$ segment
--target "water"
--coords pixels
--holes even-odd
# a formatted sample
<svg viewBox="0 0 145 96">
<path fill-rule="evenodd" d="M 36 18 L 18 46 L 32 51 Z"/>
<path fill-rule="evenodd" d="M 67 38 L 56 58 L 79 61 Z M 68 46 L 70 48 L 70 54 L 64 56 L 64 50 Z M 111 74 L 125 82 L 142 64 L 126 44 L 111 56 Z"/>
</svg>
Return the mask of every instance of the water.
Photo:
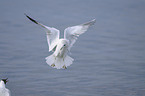
<svg viewBox="0 0 145 96">
<path fill-rule="evenodd" d="M 0 78 L 4 78 L 8 77 L 9 81 L 6 87 L 11 90 L 12 96 L 81 96 L 144 96 L 145 92 L 145 26 L 145 0 L 22 0 L 24 1 L 16 0 L 1 0 L 0 7 L 0 53 Z M 73 64 L 66 70 L 60 70 L 54 69 L 48 66 L 45 62 L 45 57 L 52 54 L 48 52 L 48 48 L 45 33 L 42 28 L 41 28 L 30 21 L 23 14 L 26 13 L 32 17 L 46 25 L 54 27 L 62 31 L 61 38 L 63 35 L 63 31 L 66 27 L 75 25 L 83 23 L 95 18 L 96 18 L 96 24 L 89 29 L 85 34 L 81 35 L 71 51 L 71 55 L 75 60 Z"/>
</svg>

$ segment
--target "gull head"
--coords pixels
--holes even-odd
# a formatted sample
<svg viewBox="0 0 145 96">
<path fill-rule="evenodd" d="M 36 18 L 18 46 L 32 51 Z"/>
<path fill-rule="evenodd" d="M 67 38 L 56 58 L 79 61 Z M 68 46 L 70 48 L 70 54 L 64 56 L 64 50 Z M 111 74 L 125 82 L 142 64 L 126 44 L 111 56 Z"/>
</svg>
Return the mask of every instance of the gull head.
<svg viewBox="0 0 145 96">
<path fill-rule="evenodd" d="M 4 79 L 1 79 L 1 81 L 2 81 L 6 84 L 8 82 L 8 78 Z"/>
<path fill-rule="evenodd" d="M 64 39 L 59 39 L 56 49 L 54 53 L 55 57 L 56 56 L 64 57 L 66 55 L 69 44 L 68 40 Z"/>
<path fill-rule="evenodd" d="M 66 49 L 68 46 L 68 41 L 64 39 L 60 39 L 58 46 L 59 46 L 60 50 Z"/>
</svg>

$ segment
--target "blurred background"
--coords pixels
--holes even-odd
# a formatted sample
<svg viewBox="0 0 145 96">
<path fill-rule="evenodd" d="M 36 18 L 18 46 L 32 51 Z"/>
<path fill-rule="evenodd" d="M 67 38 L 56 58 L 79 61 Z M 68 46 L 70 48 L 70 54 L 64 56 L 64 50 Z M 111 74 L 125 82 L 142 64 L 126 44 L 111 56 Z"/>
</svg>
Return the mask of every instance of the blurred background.
<svg viewBox="0 0 145 96">
<path fill-rule="evenodd" d="M 6 87 L 11 90 L 12 96 L 81 96 L 144 96 L 145 92 L 145 0 L 0 0 L 0 79 L 9 77 L 9 81 Z M 50 27 L 55 27 L 61 31 L 61 37 L 63 37 L 63 30 L 68 27 L 84 23 L 96 18 L 96 22 L 94 26 L 91 26 L 85 34 L 81 35 L 70 52 L 73 54 L 69 55 L 76 60 L 69 66 L 67 70 L 60 70 L 54 69 L 47 65 L 44 58 L 51 54 L 51 52 L 48 52 L 48 47 L 46 39 L 45 31 L 40 27 L 30 21 L 25 17 L 24 13 L 35 19 L 40 22 Z"/>
</svg>

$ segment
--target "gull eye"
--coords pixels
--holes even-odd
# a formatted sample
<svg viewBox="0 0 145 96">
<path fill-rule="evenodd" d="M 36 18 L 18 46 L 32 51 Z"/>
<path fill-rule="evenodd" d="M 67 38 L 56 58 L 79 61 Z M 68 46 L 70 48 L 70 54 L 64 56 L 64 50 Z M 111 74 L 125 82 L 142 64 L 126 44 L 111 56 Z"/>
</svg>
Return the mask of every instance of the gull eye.
<svg viewBox="0 0 145 96">
<path fill-rule="evenodd" d="M 66 46 L 66 44 L 63 45 Z"/>
</svg>

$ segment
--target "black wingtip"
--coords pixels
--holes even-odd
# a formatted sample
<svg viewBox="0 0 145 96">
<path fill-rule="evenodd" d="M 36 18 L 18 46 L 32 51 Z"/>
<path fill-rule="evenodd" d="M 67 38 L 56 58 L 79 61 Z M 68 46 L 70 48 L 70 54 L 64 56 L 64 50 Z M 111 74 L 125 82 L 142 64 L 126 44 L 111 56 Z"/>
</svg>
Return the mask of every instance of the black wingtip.
<svg viewBox="0 0 145 96">
<path fill-rule="evenodd" d="M 24 12 L 24 14 L 28 19 L 37 24 L 38 24 L 38 22 L 30 17 L 26 14 Z"/>
</svg>

